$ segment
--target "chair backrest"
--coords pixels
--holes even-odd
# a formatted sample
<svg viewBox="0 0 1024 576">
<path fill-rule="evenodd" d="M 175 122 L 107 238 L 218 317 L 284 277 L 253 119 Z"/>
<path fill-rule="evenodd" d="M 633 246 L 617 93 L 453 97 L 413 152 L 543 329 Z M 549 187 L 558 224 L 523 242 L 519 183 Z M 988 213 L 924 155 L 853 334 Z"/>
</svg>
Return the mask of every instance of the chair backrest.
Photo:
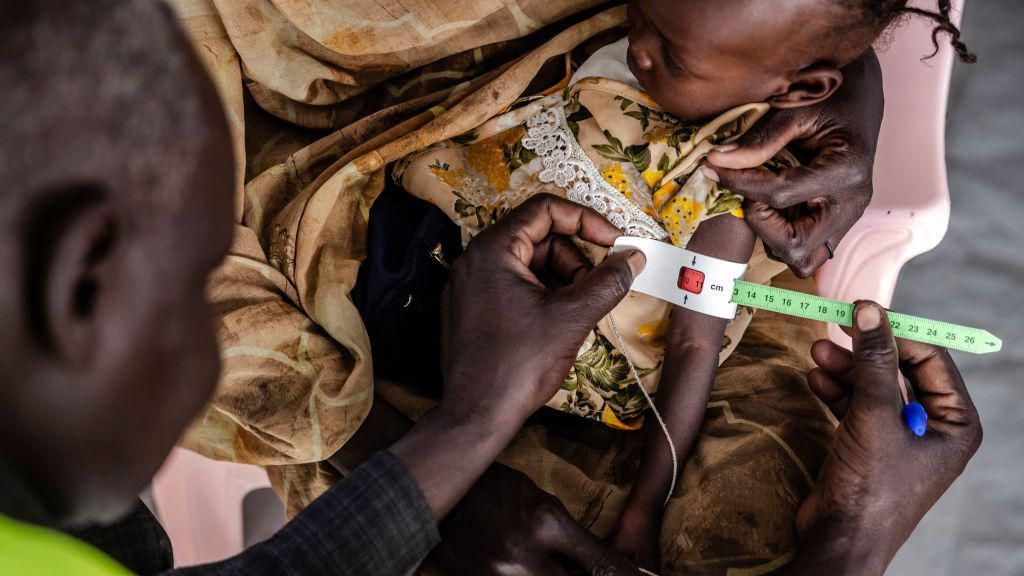
<svg viewBox="0 0 1024 576">
<path fill-rule="evenodd" d="M 878 145 L 874 174 L 874 196 L 865 214 L 837 248 L 835 259 L 824 265 L 815 278 L 820 295 L 841 300 L 871 299 L 889 306 L 901 267 L 910 259 L 935 247 L 947 232 L 950 204 L 945 161 L 945 126 L 947 103 L 954 53 L 940 35 L 940 49 L 933 59 L 921 60 L 933 52 L 932 23 L 916 16 L 899 30 L 891 44 L 879 50 L 884 79 L 885 113 Z M 848 343 L 849 339 L 833 324 L 828 332 L 834 341 Z M 964 0 L 953 0 L 957 24 Z M 934 10 L 936 3 L 916 1 L 911 3 Z"/>
<path fill-rule="evenodd" d="M 212 460 L 181 448 L 175 448 L 154 478 L 151 487 L 157 514 L 172 543 L 175 566 L 180 567 L 222 560 L 241 552 L 244 546 L 243 500 L 251 491 L 270 486 L 265 470 L 255 466 Z"/>
</svg>

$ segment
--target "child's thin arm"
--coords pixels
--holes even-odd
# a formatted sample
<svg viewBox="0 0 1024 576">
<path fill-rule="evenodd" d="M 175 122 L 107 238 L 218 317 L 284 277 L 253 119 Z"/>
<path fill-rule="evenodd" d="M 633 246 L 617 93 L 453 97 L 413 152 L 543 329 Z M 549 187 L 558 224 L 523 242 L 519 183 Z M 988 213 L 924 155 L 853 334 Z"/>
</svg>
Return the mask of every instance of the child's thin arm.
<svg viewBox="0 0 1024 576">
<path fill-rule="evenodd" d="M 710 392 L 717 370 L 720 351 L 727 320 L 675 307 L 672 311 L 661 380 L 656 399 L 656 405 L 671 435 L 676 449 L 680 474 L 701 426 Z M 670 453 L 662 431 L 655 420 L 649 416 L 645 424 L 646 438 L 643 457 L 637 479 L 627 503 L 626 514 L 632 513 L 658 521 L 661 517 L 661 508 L 670 489 L 672 466 Z M 689 250 L 712 257 L 737 262 L 749 262 L 755 238 L 745 222 L 732 216 L 720 216 L 702 223 L 687 246 Z"/>
</svg>

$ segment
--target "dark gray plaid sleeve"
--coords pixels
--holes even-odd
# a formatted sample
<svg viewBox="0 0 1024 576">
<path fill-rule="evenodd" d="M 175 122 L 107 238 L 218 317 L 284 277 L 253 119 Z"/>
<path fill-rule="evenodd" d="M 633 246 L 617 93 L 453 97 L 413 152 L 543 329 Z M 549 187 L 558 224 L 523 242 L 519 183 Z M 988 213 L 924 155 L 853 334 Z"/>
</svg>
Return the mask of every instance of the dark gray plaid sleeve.
<svg viewBox="0 0 1024 576">
<path fill-rule="evenodd" d="M 135 574 L 146 576 L 158 574 L 173 567 L 173 560 L 171 543 L 166 533 L 156 518 L 140 499 L 127 515 L 112 523 L 65 529 L 67 533 L 92 545 L 102 551 Z"/>
<path fill-rule="evenodd" d="M 394 456 L 385 451 L 378 454 L 313 503 L 271 538 L 250 548 L 238 556 L 218 563 L 187 568 L 168 573 L 187 575 L 269 575 L 348 574 L 364 576 L 409 574 L 440 540 L 436 521 L 417 484 Z"/>
</svg>

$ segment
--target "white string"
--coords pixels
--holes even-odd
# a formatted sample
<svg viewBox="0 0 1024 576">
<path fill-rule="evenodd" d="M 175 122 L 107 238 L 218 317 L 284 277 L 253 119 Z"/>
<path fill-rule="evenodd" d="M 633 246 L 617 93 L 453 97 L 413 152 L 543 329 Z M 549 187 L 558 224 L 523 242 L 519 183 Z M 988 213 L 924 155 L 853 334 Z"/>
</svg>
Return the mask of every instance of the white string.
<svg viewBox="0 0 1024 576">
<path fill-rule="evenodd" d="M 613 317 L 609 312 L 608 317 L 610 326 L 618 347 L 626 361 L 632 376 L 636 384 L 640 389 L 650 408 L 662 430 L 665 438 L 668 444 L 672 462 L 672 478 L 668 493 L 663 504 L 663 507 L 667 506 L 672 495 L 677 479 L 678 469 L 678 465 L 676 453 L 673 441 L 669 433 L 668 429 L 654 403 L 643 384 L 633 363 L 627 352 L 620 335 Z"/>
</svg>

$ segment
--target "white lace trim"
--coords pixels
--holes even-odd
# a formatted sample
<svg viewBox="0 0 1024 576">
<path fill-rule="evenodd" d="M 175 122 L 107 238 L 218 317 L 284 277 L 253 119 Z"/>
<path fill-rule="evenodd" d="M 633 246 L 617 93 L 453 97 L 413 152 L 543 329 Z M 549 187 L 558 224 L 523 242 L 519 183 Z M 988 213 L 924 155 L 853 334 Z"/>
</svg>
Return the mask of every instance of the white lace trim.
<svg viewBox="0 0 1024 576">
<path fill-rule="evenodd" d="M 526 121 L 526 135 L 522 140 L 523 147 L 536 153 L 542 159 L 543 169 L 538 176 L 541 182 L 552 183 L 566 190 L 567 196 L 570 200 L 596 210 L 607 218 L 615 226 L 629 235 L 660 240 L 666 239 L 669 235 L 657 222 L 604 180 L 593 163 L 579 144 L 569 128 L 564 114 L 564 100 L 540 111 Z"/>
</svg>

